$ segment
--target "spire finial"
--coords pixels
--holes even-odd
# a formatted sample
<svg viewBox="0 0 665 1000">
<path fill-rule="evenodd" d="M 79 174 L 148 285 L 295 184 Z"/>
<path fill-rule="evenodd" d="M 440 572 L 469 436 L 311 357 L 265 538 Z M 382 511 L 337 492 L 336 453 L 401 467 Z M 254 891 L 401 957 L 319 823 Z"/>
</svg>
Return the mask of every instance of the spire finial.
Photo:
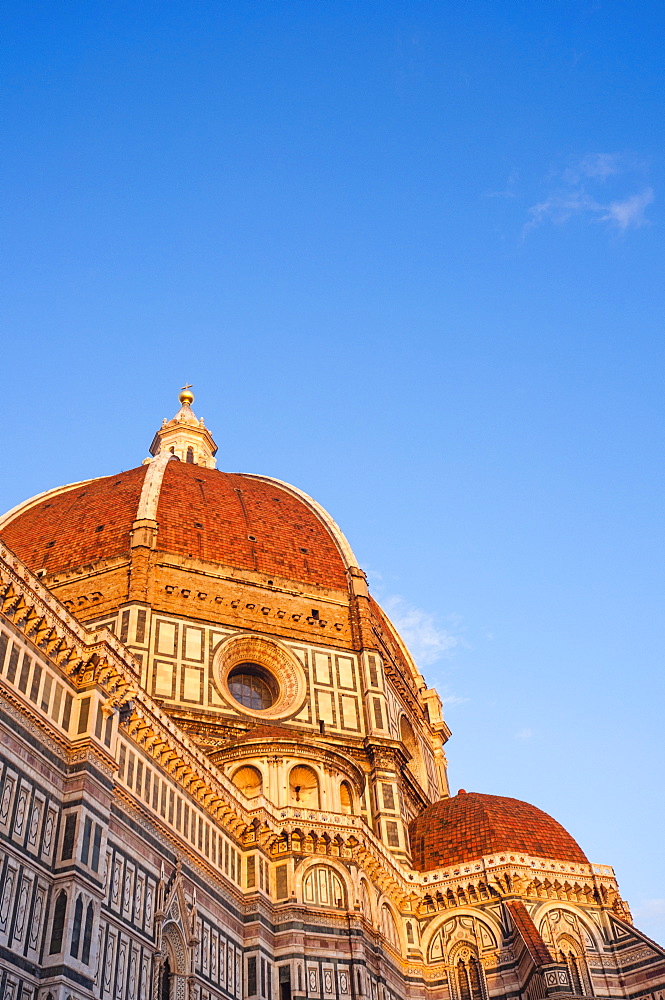
<svg viewBox="0 0 665 1000">
<path fill-rule="evenodd" d="M 194 394 L 190 391 L 192 387 L 191 384 L 186 384 L 181 388 L 179 396 L 179 400 L 181 404 L 186 405 L 191 405 L 195 399 Z"/>
</svg>

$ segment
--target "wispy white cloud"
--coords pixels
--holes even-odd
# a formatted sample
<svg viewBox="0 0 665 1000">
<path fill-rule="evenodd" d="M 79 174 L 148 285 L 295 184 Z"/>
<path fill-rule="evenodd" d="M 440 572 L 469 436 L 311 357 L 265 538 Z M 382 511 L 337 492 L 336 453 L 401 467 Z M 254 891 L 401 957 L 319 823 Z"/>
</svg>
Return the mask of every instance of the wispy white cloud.
<svg viewBox="0 0 665 1000">
<path fill-rule="evenodd" d="M 633 195 L 622 200 L 614 201 L 607 205 L 605 213 L 601 218 L 605 221 L 610 221 L 614 223 L 623 231 L 632 227 L 638 227 L 646 224 L 644 213 L 647 206 L 653 202 L 654 196 L 652 188 L 648 188 L 638 194 Z"/>
<path fill-rule="evenodd" d="M 534 735 L 534 731 L 529 728 L 525 728 L 515 734 L 515 738 L 519 740 L 530 740 Z"/>
<path fill-rule="evenodd" d="M 523 237 L 532 229 L 548 222 L 561 226 L 575 216 L 594 222 L 606 223 L 621 234 L 648 224 L 644 211 L 654 201 L 654 190 L 644 182 L 645 165 L 631 156 L 621 153 L 595 153 L 570 161 L 564 169 L 552 172 L 548 179 L 546 196 L 528 209 L 529 218 L 523 229 Z"/>
<path fill-rule="evenodd" d="M 460 636 L 441 626 L 433 615 L 411 604 L 400 596 L 396 595 L 386 599 L 382 603 L 413 656 L 416 663 L 419 667 L 431 665 L 452 652 L 461 642 Z"/>
<path fill-rule="evenodd" d="M 582 214 L 586 212 L 597 212 L 603 208 L 593 199 L 580 190 L 572 192 L 564 192 L 550 195 L 545 200 L 534 205 L 529 208 L 530 219 L 525 229 L 532 228 L 547 220 L 560 224 L 569 220 L 572 216 Z"/>
<path fill-rule="evenodd" d="M 573 160 L 562 173 L 563 178 L 573 184 L 577 184 L 584 177 L 604 181 L 611 177 L 633 169 L 635 161 L 624 154 L 614 153 L 595 153 Z"/>
</svg>

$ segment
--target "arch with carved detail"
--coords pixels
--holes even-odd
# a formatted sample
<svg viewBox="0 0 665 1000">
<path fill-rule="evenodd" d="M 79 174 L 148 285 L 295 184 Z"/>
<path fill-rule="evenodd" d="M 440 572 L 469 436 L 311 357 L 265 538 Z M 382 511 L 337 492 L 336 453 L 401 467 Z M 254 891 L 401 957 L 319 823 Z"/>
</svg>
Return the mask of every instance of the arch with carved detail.
<svg viewBox="0 0 665 1000">
<path fill-rule="evenodd" d="M 354 894 L 348 870 L 342 865 L 329 856 L 315 856 L 305 859 L 296 871 L 295 882 L 295 889 L 296 897 L 307 905 L 320 907 L 328 909 L 347 909 Z M 321 889 L 319 873 L 323 871 L 328 895 L 325 901 L 321 902 Z M 334 896 L 335 879 L 339 882 L 342 893 L 341 907 L 337 905 L 338 896 Z M 310 888 L 312 878 L 318 883 L 313 892 L 313 899 Z M 326 871 L 331 874 L 326 875 Z"/>
<path fill-rule="evenodd" d="M 503 934 L 501 926 L 494 915 L 484 912 L 480 915 L 478 911 L 467 908 L 444 912 L 422 933 L 422 948 L 429 962 L 449 961 L 453 949 L 459 944 L 467 944 L 475 948 L 479 955 L 490 954 L 498 950 Z"/>
</svg>

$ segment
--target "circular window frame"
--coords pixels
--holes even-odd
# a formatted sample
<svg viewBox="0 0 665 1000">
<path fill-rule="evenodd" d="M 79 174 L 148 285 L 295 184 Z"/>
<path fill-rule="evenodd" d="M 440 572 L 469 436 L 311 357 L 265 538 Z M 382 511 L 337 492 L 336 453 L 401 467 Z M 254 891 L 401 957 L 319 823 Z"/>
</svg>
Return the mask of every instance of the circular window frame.
<svg viewBox="0 0 665 1000">
<path fill-rule="evenodd" d="M 297 714 L 303 707 L 307 693 L 305 672 L 299 660 L 288 648 L 275 640 L 250 633 L 242 633 L 228 638 L 217 647 L 213 660 L 213 673 L 220 691 L 233 710 L 249 717 L 268 721 L 283 719 Z M 235 699 L 229 688 L 229 678 L 234 669 L 246 663 L 253 663 L 270 675 L 275 683 L 277 692 L 274 703 L 267 709 L 250 710 Z"/>
</svg>

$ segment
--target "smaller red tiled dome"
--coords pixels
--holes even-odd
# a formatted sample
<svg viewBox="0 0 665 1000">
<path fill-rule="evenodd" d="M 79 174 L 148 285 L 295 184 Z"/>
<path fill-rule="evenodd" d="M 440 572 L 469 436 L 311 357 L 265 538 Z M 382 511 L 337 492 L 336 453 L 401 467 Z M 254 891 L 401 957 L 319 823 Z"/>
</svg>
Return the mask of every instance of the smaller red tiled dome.
<svg viewBox="0 0 665 1000">
<path fill-rule="evenodd" d="M 410 823 L 409 830 L 414 868 L 425 871 L 470 861 L 502 852 L 523 853 L 533 856 L 568 862 L 589 863 L 583 851 L 563 826 L 546 813 L 531 804 L 512 798 L 460 791 L 457 796 L 440 800 L 428 807 Z"/>
</svg>

